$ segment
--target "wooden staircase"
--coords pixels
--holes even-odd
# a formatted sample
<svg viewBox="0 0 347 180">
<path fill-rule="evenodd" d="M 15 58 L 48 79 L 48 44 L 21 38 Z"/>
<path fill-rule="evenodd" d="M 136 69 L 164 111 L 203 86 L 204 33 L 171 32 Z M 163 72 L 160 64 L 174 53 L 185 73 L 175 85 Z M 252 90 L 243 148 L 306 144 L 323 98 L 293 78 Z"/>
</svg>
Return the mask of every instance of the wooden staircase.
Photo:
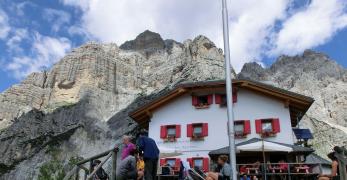
<svg viewBox="0 0 347 180">
<path fill-rule="evenodd" d="M 77 162 L 73 169 L 67 173 L 63 180 L 69 180 L 73 175 L 75 180 L 79 180 L 80 179 L 79 174 L 80 174 L 80 170 L 84 170 L 84 175 L 83 179 L 85 180 L 89 180 L 93 177 L 97 170 L 98 170 L 105 164 L 107 160 L 111 158 L 112 164 L 112 169 L 111 173 L 110 180 L 114 180 L 116 179 L 117 159 L 117 154 L 119 150 L 118 148 L 114 148 L 114 149 L 109 150 L 91 157 L 81 161 Z M 92 167 L 93 161 L 103 157 L 105 157 L 105 158 L 92 172 Z M 89 162 L 89 166 L 88 168 L 84 165 L 88 164 Z"/>
</svg>

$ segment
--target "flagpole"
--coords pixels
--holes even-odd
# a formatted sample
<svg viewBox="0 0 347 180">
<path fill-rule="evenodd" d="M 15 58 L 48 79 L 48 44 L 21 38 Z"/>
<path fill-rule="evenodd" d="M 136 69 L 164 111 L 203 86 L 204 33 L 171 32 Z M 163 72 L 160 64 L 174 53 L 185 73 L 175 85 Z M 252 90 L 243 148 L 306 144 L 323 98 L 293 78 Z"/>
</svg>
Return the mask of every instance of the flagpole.
<svg viewBox="0 0 347 180">
<path fill-rule="evenodd" d="M 230 58 L 229 37 L 228 20 L 228 16 L 226 0 L 222 0 L 222 6 L 223 28 L 224 49 L 225 65 L 226 70 L 225 74 L 226 78 L 225 77 L 226 83 L 227 107 L 228 127 L 229 149 L 229 156 L 232 174 L 231 178 L 229 179 L 236 180 L 237 180 L 236 161 L 235 147 L 234 128 L 233 113 L 232 88 L 231 67 Z"/>
</svg>

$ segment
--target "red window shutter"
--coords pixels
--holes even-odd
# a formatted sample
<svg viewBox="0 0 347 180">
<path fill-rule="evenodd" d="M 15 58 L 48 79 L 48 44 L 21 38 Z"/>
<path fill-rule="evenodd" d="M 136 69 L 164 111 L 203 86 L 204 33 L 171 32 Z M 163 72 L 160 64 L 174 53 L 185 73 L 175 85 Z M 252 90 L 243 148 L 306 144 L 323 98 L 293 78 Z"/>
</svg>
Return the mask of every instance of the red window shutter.
<svg viewBox="0 0 347 180">
<path fill-rule="evenodd" d="M 193 137 L 193 125 L 192 124 L 188 124 L 187 127 L 187 137 Z"/>
<path fill-rule="evenodd" d="M 237 89 L 235 88 L 234 87 L 232 93 L 233 91 L 232 96 L 233 100 L 232 98 L 234 104 L 235 103 L 237 102 Z"/>
<path fill-rule="evenodd" d="M 178 170 L 180 169 L 180 162 L 181 162 L 180 158 L 176 158 L 175 161 L 175 169 Z"/>
<path fill-rule="evenodd" d="M 193 167 L 193 158 L 187 158 L 187 160 L 191 168 Z"/>
<path fill-rule="evenodd" d="M 272 124 L 273 132 L 275 133 L 279 133 L 280 131 L 280 123 L 278 118 L 274 118 L 273 120 L 272 118 Z"/>
<path fill-rule="evenodd" d="M 203 158 L 203 168 L 204 172 L 209 172 L 209 158 Z"/>
<path fill-rule="evenodd" d="M 180 138 L 181 136 L 181 125 L 176 125 L 176 138 Z"/>
<path fill-rule="evenodd" d="M 202 134 L 204 137 L 208 136 L 208 123 L 203 123 L 202 130 Z"/>
<path fill-rule="evenodd" d="M 164 159 L 160 159 L 160 166 L 164 166 L 166 162 L 166 160 Z"/>
<path fill-rule="evenodd" d="M 222 96 L 219 94 L 215 94 L 215 103 L 217 104 L 221 104 L 221 102 Z"/>
<path fill-rule="evenodd" d="M 161 126 L 160 134 L 160 138 L 164 139 L 167 138 L 167 130 L 166 126 Z"/>
<path fill-rule="evenodd" d="M 213 104 L 213 95 L 208 95 L 207 98 L 209 106 L 211 104 Z"/>
<path fill-rule="evenodd" d="M 196 96 L 192 96 L 192 104 L 193 106 L 197 106 L 198 104 L 198 97 Z"/>
<path fill-rule="evenodd" d="M 244 134 L 250 134 L 251 132 L 250 120 L 245 120 L 244 123 Z"/>
<path fill-rule="evenodd" d="M 260 119 L 256 119 L 255 121 L 256 129 L 256 133 L 261 134 L 262 132 L 262 120 Z"/>
</svg>

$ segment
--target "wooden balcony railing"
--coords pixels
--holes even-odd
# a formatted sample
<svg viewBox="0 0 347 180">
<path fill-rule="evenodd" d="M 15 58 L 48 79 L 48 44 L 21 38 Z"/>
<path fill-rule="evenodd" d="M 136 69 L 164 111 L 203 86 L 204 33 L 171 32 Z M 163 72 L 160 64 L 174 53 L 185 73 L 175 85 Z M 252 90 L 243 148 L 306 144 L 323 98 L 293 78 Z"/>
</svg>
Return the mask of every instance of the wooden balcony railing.
<svg viewBox="0 0 347 180">
<path fill-rule="evenodd" d="M 237 169 L 240 176 L 246 175 L 247 176 L 258 176 L 267 177 L 277 175 L 275 176 L 280 175 L 285 176 L 289 178 L 297 176 L 309 176 L 313 177 L 322 174 L 323 170 L 322 168 L 322 164 L 316 163 L 262 163 L 257 165 L 255 164 L 237 164 Z"/>
</svg>

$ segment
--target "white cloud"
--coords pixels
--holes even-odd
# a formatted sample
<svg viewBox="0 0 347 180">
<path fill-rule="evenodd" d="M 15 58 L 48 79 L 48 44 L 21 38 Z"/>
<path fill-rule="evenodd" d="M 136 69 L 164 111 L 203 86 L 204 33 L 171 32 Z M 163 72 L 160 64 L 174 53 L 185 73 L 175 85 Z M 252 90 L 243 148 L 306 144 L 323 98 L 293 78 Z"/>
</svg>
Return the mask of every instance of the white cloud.
<svg viewBox="0 0 347 180">
<path fill-rule="evenodd" d="M 236 71 L 240 71 L 244 63 L 252 61 L 256 61 L 261 64 L 261 58 L 264 53 L 267 49 L 269 45 L 267 40 L 272 32 L 276 21 L 282 19 L 286 16 L 286 10 L 290 3 L 290 0 L 261 0 L 263 1 L 255 0 L 242 1 L 234 0 L 230 5 L 229 12 L 231 19 L 229 24 L 230 30 L 230 44 L 232 64 Z"/>
<path fill-rule="evenodd" d="M 8 21 L 8 17 L 6 13 L 1 9 L 0 10 L 0 39 L 5 39 L 9 33 L 11 29 L 9 24 Z"/>
<path fill-rule="evenodd" d="M 53 31 L 54 32 L 58 32 L 62 27 L 64 25 L 69 23 L 71 18 L 70 14 L 66 12 L 65 11 L 48 8 L 43 10 L 43 18 L 47 20 L 50 24 L 51 22 L 51 27 Z"/>
<path fill-rule="evenodd" d="M 8 51 L 12 52 L 19 53 L 23 52 L 23 50 L 20 43 L 25 39 L 26 39 L 30 38 L 28 37 L 29 35 L 27 29 L 19 28 L 18 27 L 14 33 L 14 35 L 7 40 L 6 44 L 8 48 Z"/>
<path fill-rule="evenodd" d="M 298 8 L 293 5 L 294 0 L 228 0 L 230 20 L 229 22 L 230 36 L 231 56 L 232 64 L 238 72 L 244 63 L 254 61 L 261 63 L 261 59 L 265 57 L 273 57 L 283 53 L 299 53 L 305 50 L 327 42 L 338 30 L 346 27 L 346 17 L 345 13 L 347 4 L 345 0 L 314 0 L 306 5 L 302 5 Z M 88 1 L 66 0 L 61 0 L 64 4 L 77 7 L 82 11 L 81 26 L 80 30 L 85 31 L 92 37 L 104 42 L 114 42 L 120 44 L 127 40 L 133 39 L 137 35 L 147 29 L 160 33 L 163 37 L 182 41 L 189 38 L 193 38 L 200 34 L 205 35 L 215 42 L 219 47 L 223 47 L 223 41 L 221 11 L 221 1 L 201 0 L 177 0 L 173 1 L 151 0 L 150 2 L 141 0 L 92 0 Z"/>
<path fill-rule="evenodd" d="M 347 26 L 347 13 L 345 12 L 347 4 L 347 1 L 343 0 L 313 0 L 309 6 L 305 9 L 296 13 L 290 17 L 284 22 L 283 27 L 279 32 L 275 40 L 274 45 L 274 49 L 270 52 L 276 55 L 284 53 L 286 54 L 293 55 L 301 52 L 305 49 L 311 48 L 325 43 L 329 40 L 335 35 L 337 31 Z"/>
<path fill-rule="evenodd" d="M 36 32 L 32 44 L 30 51 L 33 53 L 29 55 L 18 56 L 14 56 L 6 66 L 6 69 L 14 74 L 15 78 L 20 79 L 24 77 L 33 72 L 41 71 L 46 68 L 51 66 L 66 54 L 71 48 L 71 43 L 68 39 L 64 38 L 55 38 L 47 36 L 44 36 Z"/>
<path fill-rule="evenodd" d="M 82 25 L 91 35 L 104 42 L 108 42 L 112 41 L 120 44 L 127 40 L 133 39 L 138 34 L 147 29 L 160 33 L 165 38 L 171 38 L 180 41 L 190 38 L 193 38 L 200 34 L 205 35 L 215 42 L 219 47 L 223 47 L 223 42 L 221 8 L 221 1 L 199 0 L 192 0 L 188 1 L 184 0 L 169 1 L 153 0 L 149 3 L 141 0 L 121 0 L 117 1 L 107 0 L 95 0 L 91 1 L 87 4 L 78 2 L 73 0 L 65 0 L 65 4 L 79 7 L 83 10 Z M 231 57 L 233 66 L 239 71 L 244 63 L 260 59 L 263 50 L 266 43 L 266 39 L 271 31 L 275 21 L 284 17 L 289 0 L 245 0 L 241 1 L 237 0 L 232 0 L 229 6 L 230 21 Z"/>
</svg>

